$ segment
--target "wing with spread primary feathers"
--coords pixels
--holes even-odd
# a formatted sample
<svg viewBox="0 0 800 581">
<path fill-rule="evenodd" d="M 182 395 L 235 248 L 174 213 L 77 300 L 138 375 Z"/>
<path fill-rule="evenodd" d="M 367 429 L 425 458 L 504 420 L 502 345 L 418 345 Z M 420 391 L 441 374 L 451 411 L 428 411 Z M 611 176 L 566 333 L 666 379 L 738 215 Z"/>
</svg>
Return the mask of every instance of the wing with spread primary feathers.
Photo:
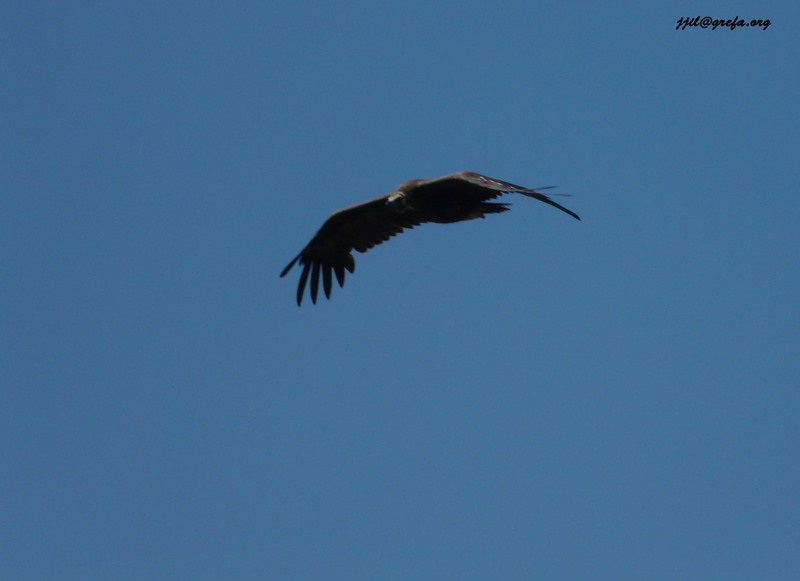
<svg viewBox="0 0 800 581">
<path fill-rule="evenodd" d="M 362 253 L 396 235 L 425 221 L 422 217 L 413 211 L 399 213 L 390 209 L 387 205 L 387 195 L 373 200 L 349 207 L 332 214 L 302 251 L 283 270 L 279 276 L 284 277 L 298 261 L 302 269 L 297 290 L 297 305 L 301 304 L 306 285 L 310 277 L 310 294 L 312 302 L 316 303 L 321 273 L 325 296 L 330 298 L 334 273 L 340 287 L 344 285 L 345 271 L 354 272 L 355 262 L 351 252 L 355 250 Z"/>
</svg>

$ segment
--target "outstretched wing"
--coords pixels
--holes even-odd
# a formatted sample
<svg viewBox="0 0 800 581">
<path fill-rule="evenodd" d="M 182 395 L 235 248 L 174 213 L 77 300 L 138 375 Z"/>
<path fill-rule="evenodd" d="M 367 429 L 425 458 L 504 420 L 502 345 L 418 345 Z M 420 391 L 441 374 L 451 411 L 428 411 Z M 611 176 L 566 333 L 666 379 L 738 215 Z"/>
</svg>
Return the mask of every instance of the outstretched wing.
<svg viewBox="0 0 800 581">
<path fill-rule="evenodd" d="M 579 220 L 581 219 L 577 214 L 559 204 L 546 195 L 533 189 L 527 188 L 492 178 L 472 172 L 461 172 L 442 177 L 436 180 L 431 180 L 431 183 L 448 180 L 453 180 L 461 182 L 467 185 L 476 186 L 482 189 L 486 199 L 492 199 L 504 193 L 519 193 L 538 200 L 556 208 Z"/>
<path fill-rule="evenodd" d="M 312 302 L 316 303 L 321 273 L 325 296 L 330 299 L 332 285 L 332 276 L 334 272 L 340 287 L 344 285 L 345 271 L 354 272 L 355 262 L 351 252 L 355 250 L 362 253 L 396 235 L 425 221 L 418 213 L 411 210 L 400 213 L 390 208 L 386 203 L 387 196 L 382 197 L 343 209 L 331 215 L 301 252 L 283 270 L 279 276 L 284 277 L 298 261 L 302 269 L 297 290 L 297 305 L 301 304 L 306 285 L 310 276 L 310 294 Z"/>
</svg>

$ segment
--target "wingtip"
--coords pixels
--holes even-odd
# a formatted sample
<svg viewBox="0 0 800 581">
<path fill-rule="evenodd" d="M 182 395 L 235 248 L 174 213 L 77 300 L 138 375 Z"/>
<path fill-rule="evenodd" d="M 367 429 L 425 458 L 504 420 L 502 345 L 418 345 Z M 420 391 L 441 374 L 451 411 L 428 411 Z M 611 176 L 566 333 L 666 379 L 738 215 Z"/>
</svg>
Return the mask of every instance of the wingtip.
<svg viewBox="0 0 800 581">
<path fill-rule="evenodd" d="M 579 215 L 551 199 L 549 196 L 537 192 L 536 194 L 531 196 L 545 203 L 554 207 L 571 216 L 577 220 L 582 221 Z"/>
<path fill-rule="evenodd" d="M 291 269 L 297 262 L 300 258 L 302 254 L 303 253 L 300 253 L 282 270 L 279 277 L 282 278 L 286 276 Z"/>
</svg>

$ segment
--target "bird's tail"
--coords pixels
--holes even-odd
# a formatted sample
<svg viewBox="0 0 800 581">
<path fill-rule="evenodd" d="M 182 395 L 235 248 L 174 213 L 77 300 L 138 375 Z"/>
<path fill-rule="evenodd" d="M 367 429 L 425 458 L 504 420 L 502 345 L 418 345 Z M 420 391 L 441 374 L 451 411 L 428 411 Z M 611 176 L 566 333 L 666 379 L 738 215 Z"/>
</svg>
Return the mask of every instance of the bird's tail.
<svg viewBox="0 0 800 581">
<path fill-rule="evenodd" d="M 493 202 L 481 202 L 479 208 L 480 214 L 501 213 L 509 210 L 510 204 L 505 203 Z"/>
</svg>

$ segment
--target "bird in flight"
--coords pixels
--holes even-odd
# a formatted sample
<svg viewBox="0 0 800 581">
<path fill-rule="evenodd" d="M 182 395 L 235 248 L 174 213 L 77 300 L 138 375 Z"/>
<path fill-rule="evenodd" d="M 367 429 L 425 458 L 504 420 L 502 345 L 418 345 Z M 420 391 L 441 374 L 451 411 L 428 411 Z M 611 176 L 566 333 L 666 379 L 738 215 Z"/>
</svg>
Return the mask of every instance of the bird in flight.
<svg viewBox="0 0 800 581">
<path fill-rule="evenodd" d="M 579 220 L 579 216 L 540 192 L 472 172 L 462 172 L 428 180 L 408 180 L 391 193 L 341 210 L 331 215 L 305 247 L 281 272 L 280 277 L 284 277 L 298 261 L 302 269 L 297 289 L 296 304 L 301 305 L 306 285 L 310 278 L 310 294 L 312 302 L 316 304 L 321 273 L 325 295 L 329 300 L 332 287 L 332 276 L 335 275 L 340 287 L 344 284 L 345 270 L 354 273 L 355 263 L 352 250 L 363 253 L 407 229 L 429 222 L 446 224 L 481 218 L 488 214 L 506 212 L 510 204 L 488 201 L 506 193 L 518 193 L 538 200 L 556 208 Z"/>
</svg>

